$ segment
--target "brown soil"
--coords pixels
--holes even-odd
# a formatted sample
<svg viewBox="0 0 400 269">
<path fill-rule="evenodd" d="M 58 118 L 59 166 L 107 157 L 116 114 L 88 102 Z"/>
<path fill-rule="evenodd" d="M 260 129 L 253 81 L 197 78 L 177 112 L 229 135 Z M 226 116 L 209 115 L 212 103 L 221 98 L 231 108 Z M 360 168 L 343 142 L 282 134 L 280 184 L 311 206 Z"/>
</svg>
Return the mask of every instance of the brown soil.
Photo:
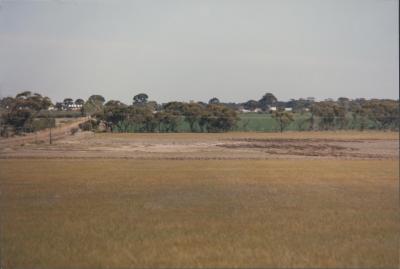
<svg viewBox="0 0 400 269">
<path fill-rule="evenodd" d="M 79 119 L 78 121 L 63 126 L 53 131 L 55 140 L 52 145 L 48 145 L 48 130 L 36 135 L 0 140 L 0 158 L 112 158 L 135 159 L 232 159 L 375 159 L 399 159 L 399 139 L 387 138 L 387 134 L 382 133 L 382 138 L 375 134 L 373 139 L 366 139 L 348 138 L 348 134 L 329 135 L 328 138 L 316 138 L 314 133 L 307 137 L 307 133 L 294 134 L 289 138 L 271 137 L 271 134 L 251 133 L 201 134 L 96 134 L 90 132 L 79 132 L 72 136 L 70 130 L 87 119 Z"/>
</svg>

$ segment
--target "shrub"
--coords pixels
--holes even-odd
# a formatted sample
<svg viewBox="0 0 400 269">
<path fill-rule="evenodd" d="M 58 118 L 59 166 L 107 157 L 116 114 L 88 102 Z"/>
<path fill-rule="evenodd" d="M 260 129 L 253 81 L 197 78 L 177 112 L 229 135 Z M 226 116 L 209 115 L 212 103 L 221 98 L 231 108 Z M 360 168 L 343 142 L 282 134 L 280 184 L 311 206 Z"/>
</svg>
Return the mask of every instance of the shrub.
<svg viewBox="0 0 400 269">
<path fill-rule="evenodd" d="M 95 120 L 91 120 L 87 121 L 83 123 L 79 124 L 79 128 L 84 131 L 92 131 L 97 125 L 97 121 Z"/>
<path fill-rule="evenodd" d="M 73 127 L 75 128 L 72 128 L 70 132 L 71 132 L 71 135 L 73 135 L 79 131 L 79 128 Z"/>
</svg>

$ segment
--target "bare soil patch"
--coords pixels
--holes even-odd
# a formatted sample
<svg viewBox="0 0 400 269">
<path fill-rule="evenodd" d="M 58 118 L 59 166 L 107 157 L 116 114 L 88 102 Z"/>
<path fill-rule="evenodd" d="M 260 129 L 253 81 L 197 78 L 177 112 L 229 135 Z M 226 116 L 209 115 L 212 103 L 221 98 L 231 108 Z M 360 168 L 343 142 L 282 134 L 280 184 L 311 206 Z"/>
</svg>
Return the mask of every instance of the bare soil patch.
<svg viewBox="0 0 400 269">
<path fill-rule="evenodd" d="M 399 141 L 396 137 L 397 133 L 361 133 L 351 132 L 325 133 L 295 133 L 284 134 L 268 133 L 235 133 L 213 134 L 192 134 L 188 133 L 168 134 L 101 134 L 89 132 L 79 132 L 73 135 L 65 128 L 58 132 L 58 139 L 51 145 L 43 141 L 37 143 L 33 140 L 13 139 L 0 141 L 0 158 L 112 158 L 135 159 L 321 159 L 399 159 Z"/>
</svg>

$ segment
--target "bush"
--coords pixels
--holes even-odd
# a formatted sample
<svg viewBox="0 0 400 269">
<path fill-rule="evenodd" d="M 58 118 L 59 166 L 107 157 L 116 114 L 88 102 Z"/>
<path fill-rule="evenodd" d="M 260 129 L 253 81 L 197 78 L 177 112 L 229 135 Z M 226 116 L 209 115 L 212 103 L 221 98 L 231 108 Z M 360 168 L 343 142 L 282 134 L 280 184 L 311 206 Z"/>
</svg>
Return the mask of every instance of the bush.
<svg viewBox="0 0 400 269">
<path fill-rule="evenodd" d="M 44 118 L 48 117 L 57 118 L 74 118 L 83 117 L 82 112 L 78 111 L 56 111 L 58 110 L 53 111 L 49 111 L 43 110 L 42 112 L 41 110 L 37 116 L 39 118 Z"/>
<path fill-rule="evenodd" d="M 83 123 L 79 124 L 79 128 L 83 131 L 92 131 L 97 125 L 97 121 L 93 120 L 88 120 L 90 121 L 87 121 Z"/>
<path fill-rule="evenodd" d="M 79 130 L 80 129 L 75 127 L 71 129 L 71 135 L 73 135 L 79 131 Z"/>
</svg>

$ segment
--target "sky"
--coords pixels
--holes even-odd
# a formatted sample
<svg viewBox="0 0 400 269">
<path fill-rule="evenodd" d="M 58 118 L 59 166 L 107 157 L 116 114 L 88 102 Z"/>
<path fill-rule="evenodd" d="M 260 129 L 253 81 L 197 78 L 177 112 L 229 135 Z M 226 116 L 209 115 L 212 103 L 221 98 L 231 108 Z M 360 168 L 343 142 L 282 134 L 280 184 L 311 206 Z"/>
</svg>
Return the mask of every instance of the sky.
<svg viewBox="0 0 400 269">
<path fill-rule="evenodd" d="M 107 100 L 116 99 L 130 104 L 135 94 L 143 92 L 149 94 L 149 99 L 164 102 L 175 100 L 182 101 L 206 101 L 215 96 L 225 102 L 242 102 L 252 99 L 258 100 L 265 92 L 271 92 L 280 100 L 288 100 L 292 98 L 315 97 L 319 100 L 344 96 L 351 98 L 399 98 L 398 11 L 398 2 L 394 0 L 187 0 L 98 1 L 80 0 L 62 1 L 0 1 L 0 97 L 11 96 L 24 90 L 29 90 L 49 96 L 55 101 L 60 101 L 67 97 L 87 99 L 91 94 L 102 94 Z"/>
</svg>

